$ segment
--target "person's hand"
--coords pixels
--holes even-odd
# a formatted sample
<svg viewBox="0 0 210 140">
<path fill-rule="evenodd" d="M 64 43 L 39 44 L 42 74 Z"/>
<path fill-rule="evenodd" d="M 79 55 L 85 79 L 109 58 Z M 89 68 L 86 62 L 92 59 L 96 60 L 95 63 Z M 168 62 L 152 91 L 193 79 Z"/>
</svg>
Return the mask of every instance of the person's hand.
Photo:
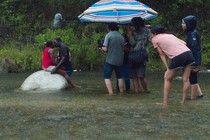
<svg viewBox="0 0 210 140">
<path fill-rule="evenodd" d="M 165 72 L 164 77 L 164 79 L 167 75 L 169 71 L 168 68 Z"/>
<path fill-rule="evenodd" d="M 57 69 L 56 66 L 51 72 L 51 74 L 55 74 Z"/>
</svg>

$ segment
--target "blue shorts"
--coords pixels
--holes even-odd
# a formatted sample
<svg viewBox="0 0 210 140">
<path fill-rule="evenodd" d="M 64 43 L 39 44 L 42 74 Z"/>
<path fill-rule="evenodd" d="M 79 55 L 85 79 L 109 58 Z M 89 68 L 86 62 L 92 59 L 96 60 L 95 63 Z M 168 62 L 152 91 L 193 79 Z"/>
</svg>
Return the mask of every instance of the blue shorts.
<svg viewBox="0 0 210 140">
<path fill-rule="evenodd" d="M 172 59 L 170 65 L 169 64 L 169 69 L 174 69 L 174 70 L 183 68 L 187 66 L 189 66 L 195 63 L 194 58 L 191 51 L 186 51 L 188 52 L 185 52 L 177 56 Z"/>
<path fill-rule="evenodd" d="M 66 72 L 70 78 L 71 74 L 72 76 L 73 70 L 72 69 L 68 70 Z"/>
<path fill-rule="evenodd" d="M 122 66 L 118 66 L 112 65 L 108 63 L 105 63 L 104 66 L 104 72 L 103 73 L 104 79 L 110 79 L 113 71 L 115 71 L 116 78 L 118 79 L 122 79 L 123 77 L 122 70 Z"/>
</svg>

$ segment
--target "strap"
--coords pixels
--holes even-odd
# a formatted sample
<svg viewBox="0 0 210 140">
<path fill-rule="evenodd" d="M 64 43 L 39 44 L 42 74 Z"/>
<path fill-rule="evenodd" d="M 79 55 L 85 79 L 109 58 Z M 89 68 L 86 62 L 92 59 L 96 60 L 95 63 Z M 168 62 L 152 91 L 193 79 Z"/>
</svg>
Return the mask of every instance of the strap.
<svg viewBox="0 0 210 140">
<path fill-rule="evenodd" d="M 140 50 L 140 49 L 145 47 L 145 40 L 147 39 L 145 39 L 147 35 L 147 29 L 145 28 L 143 28 L 143 33 L 141 37 L 141 39 L 138 33 L 135 33 L 134 38 L 134 39 L 136 43 L 134 48 L 136 49 L 134 50 Z"/>
<path fill-rule="evenodd" d="M 146 47 L 145 46 L 146 35 L 147 29 L 145 27 L 143 33 L 141 40 L 142 44 L 142 48 Z"/>
</svg>

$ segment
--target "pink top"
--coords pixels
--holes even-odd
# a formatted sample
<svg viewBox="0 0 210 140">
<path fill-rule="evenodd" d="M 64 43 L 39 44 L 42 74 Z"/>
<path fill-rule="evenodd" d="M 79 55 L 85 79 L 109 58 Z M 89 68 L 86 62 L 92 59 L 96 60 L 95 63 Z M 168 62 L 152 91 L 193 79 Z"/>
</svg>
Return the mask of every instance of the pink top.
<svg viewBox="0 0 210 140">
<path fill-rule="evenodd" d="M 190 51 L 190 50 L 186 45 L 186 43 L 182 40 L 178 38 L 171 34 L 167 34 L 163 33 L 165 34 L 159 34 L 153 37 L 152 39 L 152 43 L 155 49 L 156 48 L 158 47 L 171 59 L 185 52 Z"/>
<path fill-rule="evenodd" d="M 53 49 L 50 47 L 46 47 L 43 52 L 42 55 L 42 68 L 48 68 L 48 67 L 53 65 L 53 63 L 50 56 L 50 53 L 49 52 Z"/>
</svg>

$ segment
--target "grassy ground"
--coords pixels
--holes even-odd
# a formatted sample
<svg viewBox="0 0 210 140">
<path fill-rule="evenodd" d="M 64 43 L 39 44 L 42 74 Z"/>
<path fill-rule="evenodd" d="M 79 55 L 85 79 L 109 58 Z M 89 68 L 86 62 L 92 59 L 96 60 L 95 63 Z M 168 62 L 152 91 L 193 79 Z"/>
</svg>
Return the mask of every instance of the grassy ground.
<svg viewBox="0 0 210 140">
<path fill-rule="evenodd" d="M 61 91 L 41 92 L 23 92 L 18 90 L 23 81 L 30 74 L 0 74 L 0 139 L 30 140 L 31 139 L 43 140 L 47 139 L 60 140 L 72 139 L 77 140 L 91 140 L 95 139 L 106 140 L 139 140 L 143 139 L 148 140 L 171 140 L 176 139 L 185 140 L 195 140 L 199 139 L 206 140 L 210 139 L 210 100 L 208 99 L 210 90 L 210 73 L 203 73 L 199 74 L 200 85 L 203 91 L 207 96 L 203 99 L 194 101 L 187 101 L 186 105 L 181 105 L 181 93 L 182 81 L 178 80 L 173 81 L 169 100 L 169 104 L 166 108 L 160 104 L 163 98 L 162 87 L 163 89 L 163 73 L 149 73 L 147 77 L 149 86 L 151 93 L 142 93 L 138 96 L 131 95 L 117 96 L 108 96 L 101 73 L 91 73 L 81 72 L 74 74 L 72 78 L 75 83 L 83 87 L 79 89 Z"/>
</svg>

